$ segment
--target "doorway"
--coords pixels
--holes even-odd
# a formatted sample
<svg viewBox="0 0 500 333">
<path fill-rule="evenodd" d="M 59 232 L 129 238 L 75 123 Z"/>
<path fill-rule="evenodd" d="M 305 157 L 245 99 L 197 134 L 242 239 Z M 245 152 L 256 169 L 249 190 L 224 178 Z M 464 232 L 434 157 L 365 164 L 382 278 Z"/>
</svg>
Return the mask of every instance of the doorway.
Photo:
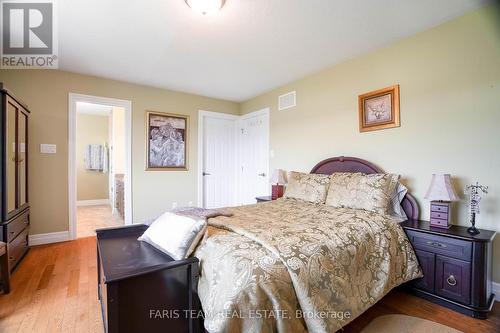
<svg viewBox="0 0 500 333">
<path fill-rule="evenodd" d="M 127 101 L 75 94 L 69 94 L 69 161 L 68 165 L 69 187 L 70 235 L 72 239 L 91 236 L 95 235 L 95 229 L 131 224 L 132 219 L 131 210 L 131 102 Z"/>
<path fill-rule="evenodd" d="M 214 208 L 256 203 L 256 196 L 269 195 L 270 190 L 269 177 L 269 109 L 265 109 L 242 116 L 237 116 L 213 112 L 199 111 L 199 127 L 198 131 L 199 143 L 198 169 L 200 173 L 198 179 L 198 206 L 206 208 Z"/>
</svg>

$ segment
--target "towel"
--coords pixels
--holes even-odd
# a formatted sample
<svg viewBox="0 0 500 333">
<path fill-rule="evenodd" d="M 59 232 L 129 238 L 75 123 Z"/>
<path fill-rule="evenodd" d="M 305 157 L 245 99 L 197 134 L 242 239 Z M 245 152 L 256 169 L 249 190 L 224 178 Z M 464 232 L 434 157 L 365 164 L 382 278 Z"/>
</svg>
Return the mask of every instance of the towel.
<svg viewBox="0 0 500 333">
<path fill-rule="evenodd" d="M 105 173 L 109 172 L 108 171 L 108 150 L 106 146 L 102 145 L 95 144 L 91 144 L 86 146 L 85 153 L 85 157 L 84 159 L 85 163 L 85 167 L 87 170 L 98 171 Z"/>
</svg>

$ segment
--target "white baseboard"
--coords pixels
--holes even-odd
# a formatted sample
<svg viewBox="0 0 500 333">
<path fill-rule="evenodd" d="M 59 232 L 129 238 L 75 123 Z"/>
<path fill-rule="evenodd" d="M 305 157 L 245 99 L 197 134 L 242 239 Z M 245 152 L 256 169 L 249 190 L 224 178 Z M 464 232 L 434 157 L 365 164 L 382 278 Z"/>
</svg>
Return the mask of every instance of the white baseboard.
<svg viewBox="0 0 500 333">
<path fill-rule="evenodd" d="M 110 200 L 108 199 L 98 199 L 96 200 L 81 200 L 77 201 L 77 206 L 86 206 L 103 205 L 110 205 Z"/>
<path fill-rule="evenodd" d="M 31 246 L 47 244 L 61 242 L 70 240 L 69 233 L 68 231 L 64 231 L 60 232 L 55 232 L 51 233 L 39 234 L 29 235 L 29 243 Z"/>
<path fill-rule="evenodd" d="M 500 302 L 500 283 L 494 282 L 492 282 L 492 292 L 493 294 L 494 292 L 496 301 Z"/>
</svg>

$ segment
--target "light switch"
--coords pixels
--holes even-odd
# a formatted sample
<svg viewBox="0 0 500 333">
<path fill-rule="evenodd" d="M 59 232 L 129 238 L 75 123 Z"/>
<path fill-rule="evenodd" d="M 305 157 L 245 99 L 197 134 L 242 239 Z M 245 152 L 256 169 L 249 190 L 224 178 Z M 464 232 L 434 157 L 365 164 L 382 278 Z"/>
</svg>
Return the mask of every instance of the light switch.
<svg viewBox="0 0 500 333">
<path fill-rule="evenodd" d="M 41 144 L 40 147 L 40 152 L 44 154 L 56 154 L 57 152 L 57 145 L 53 144 Z"/>
</svg>

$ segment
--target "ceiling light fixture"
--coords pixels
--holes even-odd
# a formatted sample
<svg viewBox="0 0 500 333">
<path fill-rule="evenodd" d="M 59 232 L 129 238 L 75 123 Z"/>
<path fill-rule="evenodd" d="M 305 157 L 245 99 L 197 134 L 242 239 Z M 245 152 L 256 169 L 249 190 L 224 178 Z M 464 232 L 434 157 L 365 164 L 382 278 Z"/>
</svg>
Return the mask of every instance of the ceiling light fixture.
<svg viewBox="0 0 500 333">
<path fill-rule="evenodd" d="M 227 0 L 185 0 L 186 4 L 194 10 L 204 15 L 211 14 L 215 13 L 223 7 L 226 1 Z"/>
</svg>

